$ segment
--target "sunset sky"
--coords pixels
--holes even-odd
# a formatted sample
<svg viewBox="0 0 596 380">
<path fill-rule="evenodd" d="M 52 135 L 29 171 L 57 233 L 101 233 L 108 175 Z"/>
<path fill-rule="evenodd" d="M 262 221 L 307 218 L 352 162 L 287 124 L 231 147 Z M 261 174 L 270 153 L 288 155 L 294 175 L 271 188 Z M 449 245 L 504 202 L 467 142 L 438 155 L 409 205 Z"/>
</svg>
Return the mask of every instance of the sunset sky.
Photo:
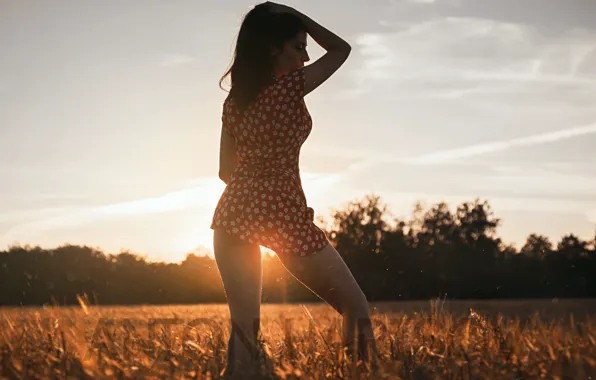
<svg viewBox="0 0 596 380">
<path fill-rule="evenodd" d="M 590 240 L 596 229 L 596 1 L 399 0 L 387 1 L 308 0 L 287 2 L 346 39 L 353 47 L 351 56 L 338 73 L 305 99 L 313 119 L 313 131 L 302 149 L 300 167 L 308 202 L 321 217 L 369 194 L 380 195 L 394 217 L 407 217 L 417 199 L 429 204 L 445 199 L 451 206 L 477 197 L 488 200 L 502 223 L 497 235 L 519 248 L 530 232 L 545 234 L 555 242 L 569 231 Z M 50 248 L 66 243 L 90 245 L 114 254 L 125 248 L 154 260 L 177 261 L 200 246 L 212 249 L 211 217 L 225 184 L 217 176 L 222 102 L 226 95 L 217 85 L 229 62 L 242 15 L 255 3 L 248 1 L 82 1 L 0 0 L 0 250 L 14 244 L 30 244 Z M 310 38 L 309 49 L 313 62 L 323 51 Z"/>
</svg>

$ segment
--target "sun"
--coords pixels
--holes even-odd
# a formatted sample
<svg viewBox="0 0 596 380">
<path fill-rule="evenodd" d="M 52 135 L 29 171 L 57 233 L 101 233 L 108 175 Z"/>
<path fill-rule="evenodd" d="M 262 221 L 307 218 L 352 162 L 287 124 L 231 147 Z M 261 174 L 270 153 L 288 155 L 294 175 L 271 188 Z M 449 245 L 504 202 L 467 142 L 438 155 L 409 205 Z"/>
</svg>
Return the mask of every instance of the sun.
<svg viewBox="0 0 596 380">
<path fill-rule="evenodd" d="M 186 257 L 187 254 L 193 254 L 199 256 L 206 256 L 214 259 L 213 236 L 213 231 L 207 227 L 207 231 L 202 231 L 194 236 L 189 236 L 185 239 L 182 239 L 176 242 L 173 246 L 173 252 L 179 252 L 178 257 L 173 257 L 170 259 L 177 261 L 183 261 Z M 276 254 L 273 250 L 260 246 L 262 258 L 275 256 Z"/>
</svg>

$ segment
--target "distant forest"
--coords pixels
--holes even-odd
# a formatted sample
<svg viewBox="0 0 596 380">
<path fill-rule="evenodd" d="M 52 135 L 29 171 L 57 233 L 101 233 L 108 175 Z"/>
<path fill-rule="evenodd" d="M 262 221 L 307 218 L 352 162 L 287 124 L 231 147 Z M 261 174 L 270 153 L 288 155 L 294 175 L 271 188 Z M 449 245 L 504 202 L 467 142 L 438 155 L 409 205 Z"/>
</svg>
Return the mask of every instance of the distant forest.
<svg viewBox="0 0 596 380">
<path fill-rule="evenodd" d="M 369 195 L 362 200 L 350 202 L 344 210 L 334 210 L 329 224 L 319 217 L 318 223 L 349 266 L 370 301 L 412 300 L 445 297 L 449 299 L 539 298 L 568 297 L 579 298 L 596 296 L 596 235 L 593 241 L 583 241 L 573 234 L 562 236 L 560 241 L 554 242 L 539 234 L 531 234 L 519 250 L 505 244 L 495 235 L 501 220 L 495 217 L 488 202 L 477 199 L 460 204 L 452 211 L 444 201 L 426 208 L 417 203 L 408 222 L 390 217 L 379 196 Z M 80 302 L 101 305 L 130 304 L 184 304 L 225 302 L 225 296 L 215 261 L 211 257 L 188 254 L 182 263 L 149 262 L 141 256 L 130 252 L 107 254 L 95 248 L 67 244 L 54 249 L 26 246 L 13 246 L 0 253 L 0 305 L 71 305 Z M 318 301 L 316 297 L 285 270 L 278 258 L 274 256 L 264 258 L 263 302 L 269 303 Z"/>
</svg>

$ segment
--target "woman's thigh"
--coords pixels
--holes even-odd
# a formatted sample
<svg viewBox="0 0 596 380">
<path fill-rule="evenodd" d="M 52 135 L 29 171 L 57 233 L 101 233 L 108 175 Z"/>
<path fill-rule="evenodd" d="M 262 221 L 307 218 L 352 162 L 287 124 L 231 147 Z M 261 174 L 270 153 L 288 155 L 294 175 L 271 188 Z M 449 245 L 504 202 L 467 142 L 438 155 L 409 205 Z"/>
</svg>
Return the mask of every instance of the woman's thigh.
<svg viewBox="0 0 596 380">
<path fill-rule="evenodd" d="M 366 298 L 349 269 L 335 248 L 329 243 L 325 248 L 312 255 L 303 257 L 299 256 L 291 256 L 279 257 L 283 264 L 290 273 L 308 288 L 342 314 L 348 311 L 353 312 L 359 309 L 366 315 L 363 309 L 368 307 Z"/>
<path fill-rule="evenodd" d="M 224 288 L 232 316 L 243 316 L 259 319 L 262 290 L 262 264 L 261 251 L 259 245 L 246 242 L 219 229 L 214 229 L 214 255 Z"/>
</svg>

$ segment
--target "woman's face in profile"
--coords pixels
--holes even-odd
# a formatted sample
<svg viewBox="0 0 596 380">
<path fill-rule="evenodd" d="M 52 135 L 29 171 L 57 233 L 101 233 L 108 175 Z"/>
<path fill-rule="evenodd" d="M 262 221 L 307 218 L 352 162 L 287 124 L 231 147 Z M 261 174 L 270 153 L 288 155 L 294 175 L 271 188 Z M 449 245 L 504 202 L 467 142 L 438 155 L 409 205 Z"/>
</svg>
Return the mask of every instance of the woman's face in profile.
<svg viewBox="0 0 596 380">
<path fill-rule="evenodd" d="M 306 49 L 307 36 L 306 32 L 299 32 L 297 36 L 285 42 L 283 50 L 278 52 L 276 63 L 276 72 L 278 76 L 283 75 L 287 73 L 300 68 L 304 66 L 304 63 L 310 60 L 308 53 Z"/>
</svg>

